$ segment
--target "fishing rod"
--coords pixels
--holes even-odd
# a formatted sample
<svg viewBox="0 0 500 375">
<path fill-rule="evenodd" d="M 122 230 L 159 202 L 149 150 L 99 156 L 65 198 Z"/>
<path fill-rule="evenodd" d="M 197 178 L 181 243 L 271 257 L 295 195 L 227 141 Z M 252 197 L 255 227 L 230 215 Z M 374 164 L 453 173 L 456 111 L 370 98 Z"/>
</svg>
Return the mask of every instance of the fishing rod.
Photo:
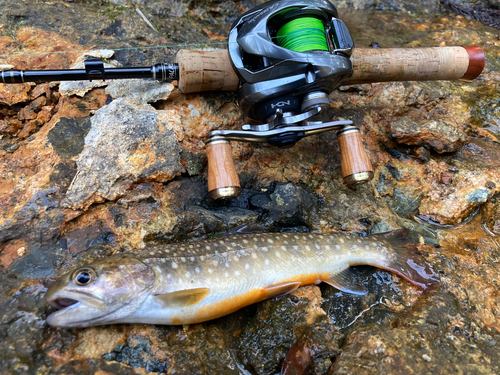
<svg viewBox="0 0 500 375">
<path fill-rule="evenodd" d="M 478 47 L 385 48 L 381 49 L 354 48 L 354 43 L 346 26 L 338 16 L 336 8 L 327 0 L 274 0 L 251 9 L 238 18 L 231 27 L 228 40 L 228 49 L 209 51 L 179 50 L 175 63 L 160 63 L 150 67 L 128 68 L 105 68 L 102 60 L 95 58 L 85 60 L 85 69 L 51 70 L 10 70 L 1 72 L 2 83 L 44 82 L 55 81 L 148 78 L 164 82 L 175 82 L 182 93 L 191 93 L 216 90 L 237 91 L 237 99 L 244 116 L 257 121 L 263 125 L 244 125 L 241 130 L 218 130 L 210 132 L 206 147 L 208 163 L 208 189 L 211 199 L 229 199 L 238 196 L 241 190 L 239 180 L 232 158 L 230 141 L 263 142 L 282 148 L 293 147 L 301 138 L 327 131 L 336 130 L 341 156 L 341 171 L 345 184 L 352 185 L 364 183 L 373 178 L 373 169 L 364 149 L 359 129 L 350 121 L 325 121 L 318 120 L 330 104 L 328 95 L 339 86 L 366 83 L 402 81 L 455 80 L 472 80 L 479 76 L 485 65 L 484 52 Z"/>
</svg>

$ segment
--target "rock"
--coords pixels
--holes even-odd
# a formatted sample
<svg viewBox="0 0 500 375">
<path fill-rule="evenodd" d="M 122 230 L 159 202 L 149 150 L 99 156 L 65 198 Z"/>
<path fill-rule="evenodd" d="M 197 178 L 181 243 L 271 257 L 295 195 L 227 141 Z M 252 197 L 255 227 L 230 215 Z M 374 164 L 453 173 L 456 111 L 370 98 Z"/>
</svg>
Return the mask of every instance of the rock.
<svg viewBox="0 0 500 375">
<path fill-rule="evenodd" d="M 481 212 L 483 221 L 488 230 L 497 235 L 500 234 L 500 200 L 498 195 L 495 195 L 484 204 L 481 207 Z"/>
<path fill-rule="evenodd" d="M 180 163 L 180 148 L 172 128 L 166 123 L 161 120 L 152 108 L 143 108 L 134 106 L 121 99 L 117 99 L 107 106 L 97 111 L 92 120 L 92 126 L 85 139 L 85 146 L 77 161 L 78 171 L 67 193 L 66 204 L 72 208 L 86 208 L 95 202 L 101 202 L 105 199 L 114 200 L 124 195 L 125 191 L 135 182 L 140 180 L 161 181 L 167 181 L 180 174 L 183 169 Z"/>
<path fill-rule="evenodd" d="M 123 98 L 130 103 L 139 105 L 156 102 L 162 100 L 166 100 L 174 88 L 173 84 L 160 82 L 154 80 L 136 79 L 132 79 L 128 80 L 111 80 L 106 89 L 106 93 L 114 99 Z"/>
<path fill-rule="evenodd" d="M 420 121 L 416 122 L 409 118 L 401 118 L 391 124 L 392 137 L 396 139 L 398 143 L 402 143 L 410 145 L 427 146 L 439 153 L 458 151 L 467 140 L 466 134 L 448 122 L 440 120 Z"/>
<path fill-rule="evenodd" d="M 29 100 L 29 93 L 31 89 L 31 84 L 25 83 L 26 84 L 9 85 L 0 83 L 0 105 L 6 105 L 11 106 L 15 104 L 26 102 Z"/>
<path fill-rule="evenodd" d="M 303 188 L 290 183 L 286 184 L 278 183 L 270 195 L 260 194 L 252 196 L 250 199 L 252 205 L 261 209 L 266 213 L 265 219 L 268 225 L 272 225 L 285 227 L 287 226 L 292 227 L 306 224 L 311 222 L 312 218 L 317 214 L 317 202 L 315 197 L 309 192 Z"/>
<path fill-rule="evenodd" d="M 419 213 L 424 216 L 429 218 L 437 223 L 450 225 L 457 224 L 461 222 L 475 209 L 481 204 L 485 202 L 492 196 L 500 191 L 500 172 L 496 169 L 476 171 L 468 171 L 455 175 L 452 183 L 441 189 L 437 189 L 429 192 L 428 196 L 423 199 L 419 208 Z"/>
</svg>

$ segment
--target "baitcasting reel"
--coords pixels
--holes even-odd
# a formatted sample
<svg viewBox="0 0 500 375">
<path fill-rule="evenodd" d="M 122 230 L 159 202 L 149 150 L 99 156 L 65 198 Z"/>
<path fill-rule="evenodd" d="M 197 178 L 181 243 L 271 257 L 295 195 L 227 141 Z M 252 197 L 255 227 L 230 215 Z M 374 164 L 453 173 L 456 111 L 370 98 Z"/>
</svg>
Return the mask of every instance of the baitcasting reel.
<svg viewBox="0 0 500 375">
<path fill-rule="evenodd" d="M 232 162 L 230 141 L 263 142 L 282 148 L 291 147 L 302 138 L 325 131 L 341 129 L 338 135 L 342 165 L 342 176 L 347 184 L 352 185 L 369 181 L 373 176 L 373 170 L 363 147 L 359 130 L 349 121 L 322 122 L 317 119 L 318 115 L 331 105 L 327 96 L 354 72 L 350 59 L 354 44 L 345 24 L 339 19 L 336 9 L 328 0 L 277 0 L 259 6 L 242 15 L 232 26 L 229 36 L 229 53 L 233 67 L 242 84 L 238 93 L 239 105 L 245 116 L 264 125 L 244 125 L 241 131 L 222 130 L 212 131 L 207 144 L 207 155 L 209 162 L 209 193 L 212 199 L 228 199 L 236 197 L 240 192 L 239 180 Z"/>
</svg>

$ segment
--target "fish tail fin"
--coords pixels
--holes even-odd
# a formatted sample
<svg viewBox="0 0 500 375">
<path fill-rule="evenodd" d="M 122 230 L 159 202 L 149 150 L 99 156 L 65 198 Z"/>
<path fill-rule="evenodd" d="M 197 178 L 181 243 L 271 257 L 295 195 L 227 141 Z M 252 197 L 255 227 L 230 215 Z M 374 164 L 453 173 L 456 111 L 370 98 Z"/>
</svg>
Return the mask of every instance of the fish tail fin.
<svg viewBox="0 0 500 375">
<path fill-rule="evenodd" d="M 408 238 L 409 229 L 400 229 L 389 232 L 377 234 L 374 236 L 388 244 L 390 248 L 394 251 L 395 255 L 391 261 L 379 267 L 395 273 L 406 279 L 411 283 L 425 290 L 431 290 L 437 287 L 439 283 L 439 278 L 432 266 L 423 256 L 419 251 L 416 244 L 411 242 Z"/>
</svg>

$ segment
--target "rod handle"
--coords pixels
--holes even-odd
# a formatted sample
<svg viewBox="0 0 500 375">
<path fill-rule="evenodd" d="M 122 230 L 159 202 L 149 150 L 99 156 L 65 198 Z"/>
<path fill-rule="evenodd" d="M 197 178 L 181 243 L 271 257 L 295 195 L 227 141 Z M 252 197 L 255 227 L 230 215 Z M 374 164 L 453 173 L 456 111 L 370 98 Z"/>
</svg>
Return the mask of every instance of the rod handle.
<svg viewBox="0 0 500 375">
<path fill-rule="evenodd" d="M 208 162 L 208 186 L 209 196 L 214 200 L 235 198 L 240 194 L 241 190 L 239 178 L 234 165 L 232 157 L 232 148 L 229 140 L 223 137 L 217 136 L 210 138 L 206 145 L 206 151 Z"/>
<path fill-rule="evenodd" d="M 342 84 L 346 85 L 365 83 L 399 81 L 456 80 L 460 79 L 471 80 L 479 76 L 485 66 L 485 58 L 483 50 L 475 45 L 470 47 L 440 47 L 418 48 L 360 48 L 354 49 L 351 59 L 353 66 L 353 75 Z"/>
<path fill-rule="evenodd" d="M 348 185 L 357 185 L 368 181 L 373 178 L 373 169 L 364 148 L 359 129 L 351 125 L 347 125 L 337 133 L 337 139 L 339 144 L 341 159 L 341 171 L 344 182 Z"/>
<path fill-rule="evenodd" d="M 181 92 L 185 93 L 189 93 L 207 91 L 236 91 L 239 86 L 239 79 L 232 66 L 228 51 L 229 50 L 225 49 L 224 50 L 202 51 L 180 50 L 176 57 L 176 61 L 179 67 L 179 77 L 178 86 Z"/>
</svg>

